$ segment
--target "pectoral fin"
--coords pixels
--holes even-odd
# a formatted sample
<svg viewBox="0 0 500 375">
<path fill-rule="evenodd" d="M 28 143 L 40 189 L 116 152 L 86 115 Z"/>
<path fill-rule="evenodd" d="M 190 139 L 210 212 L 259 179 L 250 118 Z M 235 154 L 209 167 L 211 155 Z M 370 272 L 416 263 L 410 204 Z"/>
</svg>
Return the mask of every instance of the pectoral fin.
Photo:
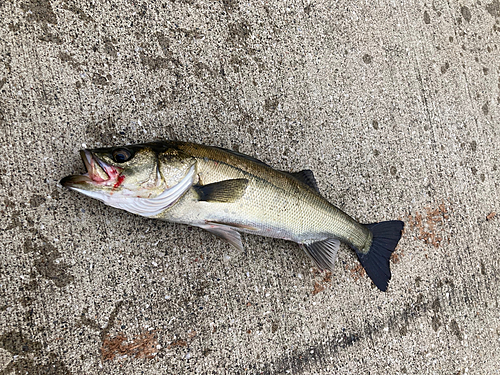
<svg viewBox="0 0 500 375">
<path fill-rule="evenodd" d="M 242 245 L 240 233 L 235 230 L 229 226 L 217 224 L 207 224 L 205 225 L 200 225 L 199 227 L 204 229 L 215 235 L 220 238 L 224 239 L 232 245 L 237 249 L 243 251 L 243 245 Z"/>
<path fill-rule="evenodd" d="M 225 203 L 233 202 L 242 197 L 247 187 L 249 180 L 247 179 L 231 179 L 205 185 L 198 185 L 194 186 L 194 188 L 198 194 L 200 201 L 204 201 L 227 202 Z"/>
<path fill-rule="evenodd" d="M 301 246 L 304 250 L 319 268 L 323 270 L 326 269 L 333 271 L 335 261 L 340 244 L 340 240 L 333 238 L 328 238 L 328 239 L 320 241 L 307 244 L 301 244 Z"/>
</svg>

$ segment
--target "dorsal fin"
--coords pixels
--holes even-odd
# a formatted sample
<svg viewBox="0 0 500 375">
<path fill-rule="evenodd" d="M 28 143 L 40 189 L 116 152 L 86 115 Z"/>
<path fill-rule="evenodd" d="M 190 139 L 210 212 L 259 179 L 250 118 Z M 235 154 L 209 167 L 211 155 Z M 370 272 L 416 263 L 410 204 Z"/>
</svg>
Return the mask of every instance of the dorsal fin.
<svg viewBox="0 0 500 375">
<path fill-rule="evenodd" d="M 288 173 L 298 180 L 302 182 L 310 187 L 318 193 L 320 193 L 318 187 L 316 180 L 312 171 L 308 169 L 304 170 L 298 172 L 290 173 Z"/>
</svg>

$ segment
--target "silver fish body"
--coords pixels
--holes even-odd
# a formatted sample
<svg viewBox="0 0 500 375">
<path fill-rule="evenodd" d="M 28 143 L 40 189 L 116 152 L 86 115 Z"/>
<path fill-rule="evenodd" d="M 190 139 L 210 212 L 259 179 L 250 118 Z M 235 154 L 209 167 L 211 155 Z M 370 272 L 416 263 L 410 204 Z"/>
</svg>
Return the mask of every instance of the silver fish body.
<svg viewBox="0 0 500 375">
<path fill-rule="evenodd" d="M 400 239 L 403 223 L 399 221 L 392 221 L 365 225 L 361 224 L 323 198 L 318 190 L 312 172 L 307 170 L 295 173 L 279 171 L 256 159 L 230 150 L 186 142 L 168 141 L 104 149 L 84 150 L 81 155 L 89 173 L 82 176 L 68 176 L 61 181 L 62 185 L 102 201 L 107 204 L 140 215 L 200 227 L 228 241 L 237 248 L 243 249 L 239 232 L 284 239 L 298 242 L 319 268 L 333 270 L 336 255 L 340 242 L 346 243 L 354 249 L 367 272 L 379 289 L 386 290 L 390 278 L 389 257 Z"/>
</svg>

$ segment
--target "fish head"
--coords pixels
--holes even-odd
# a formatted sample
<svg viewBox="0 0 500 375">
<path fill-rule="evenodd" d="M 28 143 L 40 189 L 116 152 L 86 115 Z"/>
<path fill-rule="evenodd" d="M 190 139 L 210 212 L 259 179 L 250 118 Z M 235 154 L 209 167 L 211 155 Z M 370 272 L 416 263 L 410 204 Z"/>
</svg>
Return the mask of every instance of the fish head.
<svg viewBox="0 0 500 375">
<path fill-rule="evenodd" d="M 87 170 L 86 174 L 69 176 L 62 179 L 60 183 L 65 187 L 101 201 L 108 205 L 146 216 L 150 216 L 159 209 L 172 204 L 192 185 L 195 174 L 195 161 L 175 148 L 156 143 L 107 148 L 85 149 L 80 151 L 81 158 Z"/>
</svg>

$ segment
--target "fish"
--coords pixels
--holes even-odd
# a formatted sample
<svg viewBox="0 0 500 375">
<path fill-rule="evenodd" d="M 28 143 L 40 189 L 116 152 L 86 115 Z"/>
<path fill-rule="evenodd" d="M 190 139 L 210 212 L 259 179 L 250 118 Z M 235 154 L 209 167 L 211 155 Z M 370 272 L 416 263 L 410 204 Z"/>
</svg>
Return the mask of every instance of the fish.
<svg viewBox="0 0 500 375">
<path fill-rule="evenodd" d="M 404 222 L 396 220 L 365 224 L 360 223 L 324 198 L 321 194 L 312 170 L 304 170 L 292 173 L 278 170 L 253 157 L 223 148 L 172 140 L 105 148 L 85 149 L 80 151 L 81 158 L 86 168 L 86 174 L 67 176 L 60 181 L 61 185 L 113 207 L 146 217 L 199 227 L 225 240 L 239 250 L 244 250 L 240 232 L 297 242 L 319 269 L 333 271 L 340 243 L 345 243 L 353 249 L 367 274 L 379 290 L 386 291 L 391 278 L 390 258 L 402 235 Z"/>
</svg>

